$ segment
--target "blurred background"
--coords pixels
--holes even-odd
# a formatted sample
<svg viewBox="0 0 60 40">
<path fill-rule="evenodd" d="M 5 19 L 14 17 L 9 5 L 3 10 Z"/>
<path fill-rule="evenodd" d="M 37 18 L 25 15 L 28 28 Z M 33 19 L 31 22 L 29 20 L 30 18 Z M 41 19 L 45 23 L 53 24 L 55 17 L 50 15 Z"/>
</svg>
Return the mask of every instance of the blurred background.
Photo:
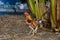
<svg viewBox="0 0 60 40">
<path fill-rule="evenodd" d="M 26 1 L 24 0 L 0 0 L 0 14 L 23 14 L 23 12 L 27 10 L 28 12 L 28 7 Z"/>
</svg>

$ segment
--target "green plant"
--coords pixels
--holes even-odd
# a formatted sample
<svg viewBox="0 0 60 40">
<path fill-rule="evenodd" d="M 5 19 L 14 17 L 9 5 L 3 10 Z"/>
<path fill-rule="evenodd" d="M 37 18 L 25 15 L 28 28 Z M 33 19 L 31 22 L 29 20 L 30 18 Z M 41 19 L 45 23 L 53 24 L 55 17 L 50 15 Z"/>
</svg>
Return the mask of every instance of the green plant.
<svg viewBox="0 0 60 40">
<path fill-rule="evenodd" d="M 42 4 L 46 1 L 44 0 L 38 0 L 40 1 L 36 0 L 27 0 L 29 7 L 32 12 L 36 17 L 36 19 L 39 19 L 43 17 L 41 17 L 43 13 L 42 6 Z"/>
<path fill-rule="evenodd" d="M 44 19 L 45 16 L 42 16 L 43 15 L 43 8 L 42 5 L 46 5 L 44 4 L 45 0 L 40 0 L 38 1 L 38 0 L 27 0 L 28 1 L 29 7 L 33 14 L 36 16 L 36 19 Z M 57 16 L 56 15 L 57 13 L 56 13 L 56 0 L 50 0 L 50 10 L 52 11 L 50 12 L 50 20 L 51 20 L 52 28 L 55 28 L 57 23 L 56 19 L 57 20 Z M 42 16 L 42 17 L 41 16 Z"/>
</svg>

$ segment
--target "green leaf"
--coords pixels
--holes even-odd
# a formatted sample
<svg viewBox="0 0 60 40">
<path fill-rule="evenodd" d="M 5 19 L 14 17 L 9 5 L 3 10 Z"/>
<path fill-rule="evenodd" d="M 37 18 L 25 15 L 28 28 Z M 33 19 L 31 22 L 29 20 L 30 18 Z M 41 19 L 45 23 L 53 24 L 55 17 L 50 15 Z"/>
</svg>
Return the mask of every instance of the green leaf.
<svg viewBox="0 0 60 40">
<path fill-rule="evenodd" d="M 45 0 L 40 0 L 40 4 L 41 3 L 45 2 Z"/>
<path fill-rule="evenodd" d="M 29 3 L 32 11 L 35 16 L 36 14 L 35 4 L 34 0 L 29 0 Z"/>
</svg>

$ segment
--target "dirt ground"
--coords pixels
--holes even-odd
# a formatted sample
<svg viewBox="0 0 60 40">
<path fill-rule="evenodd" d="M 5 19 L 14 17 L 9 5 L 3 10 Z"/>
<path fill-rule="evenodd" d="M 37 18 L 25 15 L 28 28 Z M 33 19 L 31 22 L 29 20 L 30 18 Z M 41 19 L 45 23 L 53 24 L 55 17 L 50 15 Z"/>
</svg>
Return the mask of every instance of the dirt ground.
<svg viewBox="0 0 60 40">
<path fill-rule="evenodd" d="M 29 28 L 25 23 L 25 19 L 23 15 L 0 15 L 0 40 L 60 40 L 60 34 L 56 34 L 52 32 L 45 31 L 41 30 L 38 30 L 38 32 L 35 36 L 31 37 L 31 35 L 27 35 L 30 30 Z"/>
</svg>

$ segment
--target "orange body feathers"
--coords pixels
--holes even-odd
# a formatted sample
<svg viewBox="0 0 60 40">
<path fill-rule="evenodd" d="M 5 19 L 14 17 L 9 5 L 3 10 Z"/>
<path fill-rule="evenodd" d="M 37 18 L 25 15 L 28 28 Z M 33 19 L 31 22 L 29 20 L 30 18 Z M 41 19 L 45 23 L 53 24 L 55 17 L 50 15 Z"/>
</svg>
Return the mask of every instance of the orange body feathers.
<svg viewBox="0 0 60 40">
<path fill-rule="evenodd" d="M 32 19 L 28 12 L 25 12 L 24 14 L 26 18 L 27 22 L 29 22 L 29 24 L 32 20 Z"/>
<path fill-rule="evenodd" d="M 32 35 L 33 37 L 34 33 L 36 33 L 38 28 L 38 25 L 36 21 L 34 20 L 32 20 L 32 19 L 28 12 L 25 12 L 24 14 L 26 18 L 26 23 L 30 26 L 28 27 L 32 30 L 28 33 L 31 34 L 29 33 L 33 33 Z"/>
<path fill-rule="evenodd" d="M 35 28 L 37 26 L 37 22 L 34 20 L 32 20 L 32 19 L 28 12 L 25 12 L 24 14 L 26 18 L 27 21 L 31 27 Z"/>
</svg>

